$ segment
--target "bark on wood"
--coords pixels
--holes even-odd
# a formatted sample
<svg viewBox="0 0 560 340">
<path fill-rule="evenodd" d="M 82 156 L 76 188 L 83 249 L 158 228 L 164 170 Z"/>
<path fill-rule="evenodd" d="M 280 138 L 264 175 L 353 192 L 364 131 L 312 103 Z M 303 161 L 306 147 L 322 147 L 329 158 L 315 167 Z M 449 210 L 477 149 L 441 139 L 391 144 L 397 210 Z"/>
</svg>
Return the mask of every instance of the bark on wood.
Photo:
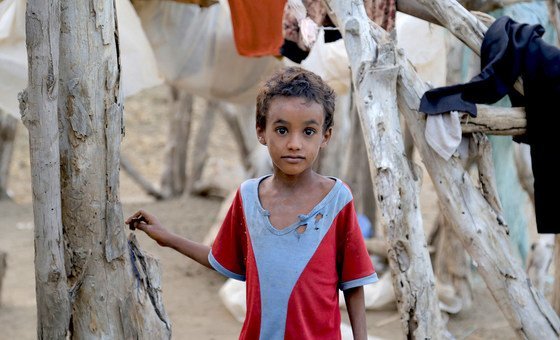
<svg viewBox="0 0 560 340">
<path fill-rule="evenodd" d="M 469 152 L 471 156 L 469 158 L 474 158 L 477 165 L 481 193 L 485 199 L 490 205 L 500 220 L 501 225 L 505 226 L 506 223 L 503 217 L 503 208 L 499 198 L 495 177 L 492 153 L 492 148 L 490 142 L 486 136 L 477 132 L 471 136 L 469 143 Z"/>
<path fill-rule="evenodd" d="M 518 173 L 520 183 L 523 188 L 529 196 L 534 206 L 534 177 L 532 171 L 530 151 L 530 146 L 526 144 L 519 144 L 515 149 L 515 162 Z"/>
<path fill-rule="evenodd" d="M 503 8 L 510 5 L 522 2 L 529 2 L 533 0 L 459 0 L 458 2 L 462 5 L 467 9 L 472 11 L 489 12 L 498 9 Z"/>
<path fill-rule="evenodd" d="M 526 131 L 526 116 L 524 108 L 510 108 L 492 107 L 484 105 L 477 105 L 477 117 L 473 118 L 466 113 L 463 113 L 461 120 L 462 133 L 472 133 L 479 132 L 494 135 L 523 135 Z"/>
<path fill-rule="evenodd" d="M 560 268 L 560 236 L 558 233 L 555 237 L 555 248 L 554 263 L 556 264 L 555 271 L 554 280 L 553 297 L 552 304 L 554 309 L 559 316 L 560 314 Z"/>
<path fill-rule="evenodd" d="M 5 252 L 1 252 L 0 250 L 0 307 L 2 304 L 2 292 L 3 280 L 6 273 L 7 267 L 7 255 Z"/>
<path fill-rule="evenodd" d="M 359 115 L 364 129 L 371 174 L 380 214 L 379 218 L 383 224 L 389 247 L 389 259 L 397 301 L 405 336 L 415 338 L 444 338 L 444 330 L 435 287 L 435 280 L 428 252 L 419 209 L 419 193 L 420 181 L 416 173 L 417 169 L 411 169 L 404 153 L 404 148 L 396 102 L 396 78 L 398 70 L 395 60 L 394 42 L 386 35 L 384 39 L 373 40 L 369 22 L 362 1 L 352 1 L 341 0 L 327 2 L 333 10 L 344 39 L 348 53 L 356 95 Z"/>
<path fill-rule="evenodd" d="M 119 154 L 123 128 L 120 64 L 114 0 L 75 1 L 63 0 L 61 4 L 60 73 L 59 109 L 62 201 L 62 217 L 67 245 L 66 266 L 69 282 L 72 286 L 72 313 L 71 326 L 73 339 L 170 339 L 170 326 L 165 313 L 154 294 L 143 285 L 134 271 L 126 238 L 119 196 Z M 159 280 L 152 271 L 147 271 L 150 283 Z"/>
<path fill-rule="evenodd" d="M 7 199 L 9 198 L 7 190 L 8 179 L 11 162 L 14 146 L 14 142 L 16 134 L 17 120 L 9 114 L 5 114 L 0 111 L 0 200 Z"/>
<path fill-rule="evenodd" d="M 164 168 L 161 179 L 161 192 L 164 198 L 175 197 L 182 195 L 187 185 L 187 159 L 188 143 L 191 132 L 191 126 L 193 106 L 193 96 L 179 89 L 178 87 L 172 86 L 172 102 L 170 111 L 169 128 L 169 133 L 165 150 Z"/>
<path fill-rule="evenodd" d="M 41 0 L 29 0 L 26 6 L 26 33 L 28 60 L 28 88 L 20 96 L 20 106 L 23 122 L 29 132 L 30 162 L 32 173 L 34 228 L 36 299 L 37 303 L 37 339 L 65 339 L 67 334 L 70 318 L 70 299 L 66 279 L 67 273 L 64 260 L 64 245 L 61 212 L 60 171 L 57 113 L 59 93 L 59 72 L 60 2 L 56 0 L 46 2 Z"/>
<path fill-rule="evenodd" d="M 498 215 L 475 187 L 469 175 L 455 158 L 445 161 L 440 157 L 427 145 L 424 137 L 425 117 L 417 111 L 421 97 L 428 88 L 418 77 L 410 64 L 399 53 L 399 62 L 401 66 L 401 74 L 399 78 L 399 109 L 404 115 L 412 133 L 415 142 L 433 182 L 445 215 L 468 252 L 478 265 L 478 270 L 508 321 L 519 337 L 532 339 L 555 338 L 560 335 L 560 321 L 548 303 L 532 286 L 522 269 L 521 263 L 514 257 L 507 236 L 507 231 L 499 220 Z M 469 13 L 455 14 L 439 13 L 443 15 L 453 15 L 463 22 L 471 22 L 472 26 L 480 27 Z M 451 8 L 451 2 L 441 1 L 438 8 Z M 470 16 L 463 20 L 464 15 Z"/>
</svg>

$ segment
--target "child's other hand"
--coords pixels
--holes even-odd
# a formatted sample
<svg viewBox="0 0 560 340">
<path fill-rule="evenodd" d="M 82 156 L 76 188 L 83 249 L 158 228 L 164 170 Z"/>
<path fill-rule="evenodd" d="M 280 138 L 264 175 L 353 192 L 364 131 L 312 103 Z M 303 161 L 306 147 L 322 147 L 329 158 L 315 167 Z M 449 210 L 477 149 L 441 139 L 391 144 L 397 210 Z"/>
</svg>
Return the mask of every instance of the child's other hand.
<svg viewBox="0 0 560 340">
<path fill-rule="evenodd" d="M 133 230 L 138 229 L 144 232 L 151 238 L 155 240 L 158 244 L 162 246 L 166 246 L 171 235 L 160 223 L 155 216 L 152 215 L 143 210 L 139 210 L 127 219 L 124 223 L 128 224 L 130 229 Z"/>
</svg>

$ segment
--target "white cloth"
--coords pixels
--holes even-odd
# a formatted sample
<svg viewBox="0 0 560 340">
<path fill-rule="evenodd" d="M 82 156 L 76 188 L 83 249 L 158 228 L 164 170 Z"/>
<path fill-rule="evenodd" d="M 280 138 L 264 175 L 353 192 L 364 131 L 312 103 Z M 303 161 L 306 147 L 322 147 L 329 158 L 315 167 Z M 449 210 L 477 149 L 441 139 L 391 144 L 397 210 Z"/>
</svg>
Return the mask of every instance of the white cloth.
<svg viewBox="0 0 560 340">
<path fill-rule="evenodd" d="M 462 136 L 462 132 L 460 124 L 459 115 L 457 111 L 452 111 L 447 113 L 432 115 L 428 115 L 426 123 L 425 136 L 427 142 L 432 148 L 437 153 L 447 161 L 457 149 L 461 141 Z"/>
<path fill-rule="evenodd" d="M 160 70 L 166 81 L 188 93 L 208 99 L 217 99 L 240 105 L 254 105 L 256 96 L 260 87 L 260 83 L 283 64 L 273 56 L 255 58 L 240 56 L 237 51 L 234 40 L 230 11 L 227 0 L 220 0 L 220 3 L 207 8 L 201 8 L 197 5 L 185 4 L 172 1 L 140 1 L 137 10 L 145 32 L 152 45 Z"/>
</svg>

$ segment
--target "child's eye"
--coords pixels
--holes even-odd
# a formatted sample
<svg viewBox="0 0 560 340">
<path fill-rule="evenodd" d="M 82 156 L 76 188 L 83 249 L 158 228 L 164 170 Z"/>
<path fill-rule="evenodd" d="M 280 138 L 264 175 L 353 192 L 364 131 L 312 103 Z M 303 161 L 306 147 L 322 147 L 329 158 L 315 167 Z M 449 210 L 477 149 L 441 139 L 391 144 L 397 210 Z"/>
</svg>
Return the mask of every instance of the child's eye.
<svg viewBox="0 0 560 340">
<path fill-rule="evenodd" d="M 276 127 L 276 132 L 281 135 L 285 135 L 288 131 L 285 127 L 278 127 L 277 129 Z"/>
<path fill-rule="evenodd" d="M 308 136 L 311 136 L 316 133 L 316 130 L 311 128 L 307 128 L 304 130 L 304 134 Z"/>
</svg>

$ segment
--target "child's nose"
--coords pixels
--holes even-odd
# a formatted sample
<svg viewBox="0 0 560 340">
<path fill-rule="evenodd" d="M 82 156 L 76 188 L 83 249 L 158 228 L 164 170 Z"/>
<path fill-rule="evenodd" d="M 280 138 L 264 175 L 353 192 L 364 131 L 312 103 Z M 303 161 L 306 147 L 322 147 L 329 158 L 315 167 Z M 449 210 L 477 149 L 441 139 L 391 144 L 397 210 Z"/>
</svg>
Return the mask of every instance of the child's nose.
<svg viewBox="0 0 560 340">
<path fill-rule="evenodd" d="M 295 134 L 289 137 L 288 144 L 287 146 L 289 150 L 297 150 L 301 149 L 301 138 Z"/>
</svg>

